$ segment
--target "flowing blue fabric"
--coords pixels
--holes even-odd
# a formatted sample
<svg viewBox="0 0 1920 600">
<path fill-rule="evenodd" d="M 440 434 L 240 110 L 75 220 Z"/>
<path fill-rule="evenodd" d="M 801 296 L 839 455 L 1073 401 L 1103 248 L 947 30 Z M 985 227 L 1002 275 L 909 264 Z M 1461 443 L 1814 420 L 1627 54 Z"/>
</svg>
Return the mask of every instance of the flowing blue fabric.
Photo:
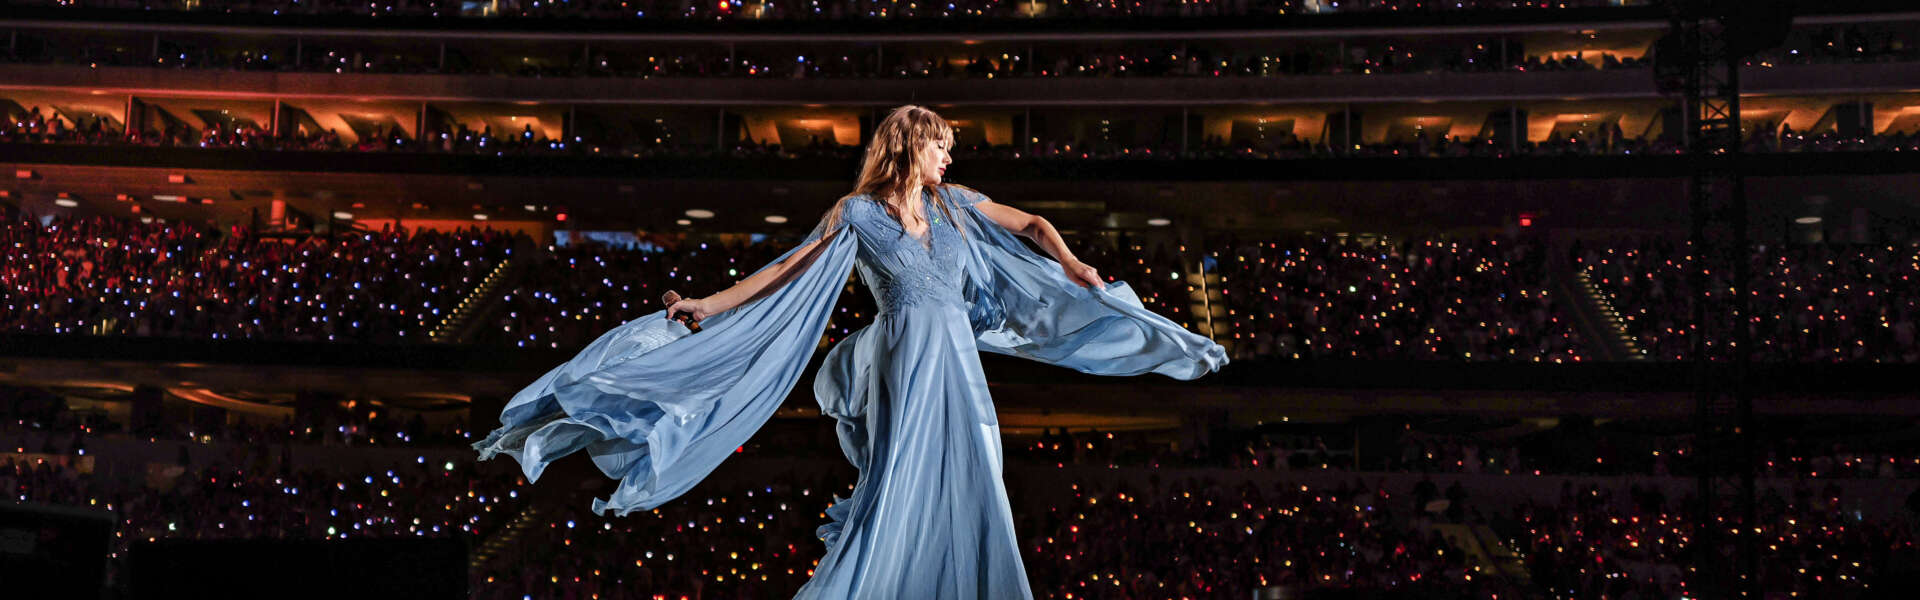
<svg viewBox="0 0 1920 600">
<path fill-rule="evenodd" d="M 805 241 L 824 240 L 803 258 L 806 270 L 771 293 L 703 322 L 706 330 L 695 337 L 659 312 L 618 326 L 515 396 L 503 411 L 502 427 L 474 446 L 483 460 L 502 452 L 518 460 L 531 482 L 550 462 L 584 447 L 602 471 L 621 482 L 611 499 L 594 501 L 595 512 L 648 510 L 678 496 L 698 482 L 763 425 L 791 389 L 812 352 L 848 271 L 856 268 L 881 308 L 873 323 L 834 346 L 816 377 L 814 391 L 823 413 L 836 419 L 839 444 L 860 475 L 853 492 L 826 510 L 831 520 L 819 529 L 827 553 L 796 598 L 1032 598 L 1001 474 L 1003 459 L 999 427 L 978 354 L 982 349 L 1104 375 L 1161 374 L 1180 379 L 1194 379 L 1227 363 L 1223 348 L 1144 308 L 1124 282 L 1090 289 L 1070 281 L 1058 264 L 1040 255 L 977 210 L 983 194 L 948 184 L 924 196 L 926 216 L 937 219 L 921 237 L 912 236 L 874 200 L 850 197 L 831 231 L 824 220 Z M 935 193 L 952 209 L 938 210 Z"/>
<path fill-rule="evenodd" d="M 706 476 L 767 421 L 797 381 L 817 344 L 852 263 L 852 236 L 834 235 L 804 258 L 812 261 L 795 279 L 753 301 L 704 320 L 698 337 L 660 311 L 635 319 L 609 330 L 573 357 L 516 394 L 502 410 L 502 426 L 474 445 L 482 461 L 504 453 L 517 460 L 531 483 L 550 463 L 584 448 L 602 473 L 621 482 L 610 498 L 592 503 L 594 513 L 647 511 L 685 493 Z M 807 246 L 803 243 L 774 261 L 791 258 Z M 821 240 L 826 232 L 820 226 L 806 241 Z"/>
</svg>

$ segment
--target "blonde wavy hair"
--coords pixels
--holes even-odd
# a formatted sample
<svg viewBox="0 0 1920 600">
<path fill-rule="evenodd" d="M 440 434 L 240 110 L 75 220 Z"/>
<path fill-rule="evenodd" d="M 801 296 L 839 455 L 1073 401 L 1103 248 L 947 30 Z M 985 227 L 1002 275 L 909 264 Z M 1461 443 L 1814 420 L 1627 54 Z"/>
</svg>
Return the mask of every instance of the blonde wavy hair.
<svg viewBox="0 0 1920 600">
<path fill-rule="evenodd" d="M 938 167 L 918 164 L 918 150 L 928 143 L 953 143 L 954 135 L 950 124 L 935 112 L 918 105 L 903 105 L 895 109 L 876 126 L 872 139 L 865 151 L 861 169 L 853 191 L 838 200 L 825 217 L 826 231 L 831 231 L 839 225 L 841 214 L 848 200 L 864 195 L 887 207 L 892 199 L 901 199 L 924 179 L 924 169 Z M 935 189 L 935 207 L 952 222 L 951 210 L 944 196 Z"/>
</svg>

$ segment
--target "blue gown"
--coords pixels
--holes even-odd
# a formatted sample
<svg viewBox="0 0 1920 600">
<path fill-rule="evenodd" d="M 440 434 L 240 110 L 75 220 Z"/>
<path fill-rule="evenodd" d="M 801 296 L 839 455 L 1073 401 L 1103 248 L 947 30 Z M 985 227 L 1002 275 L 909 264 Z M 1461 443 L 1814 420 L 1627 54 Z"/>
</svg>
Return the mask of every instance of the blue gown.
<svg viewBox="0 0 1920 600">
<path fill-rule="evenodd" d="M 814 574 L 795 598 L 1032 598 L 1002 477 L 1001 434 L 977 352 L 991 351 L 1104 375 L 1160 374 L 1191 380 L 1227 364 L 1223 347 L 1143 308 L 1125 282 L 1089 289 L 1069 281 L 1057 263 L 1035 252 L 973 207 L 986 197 L 962 186 L 944 185 L 923 197 L 927 217 L 940 219 L 920 239 L 911 235 L 876 202 L 863 196 L 849 199 L 831 232 L 825 219 L 805 241 L 831 236 L 803 259 L 805 268 L 787 283 L 755 300 L 704 320 L 698 336 L 658 312 L 617 326 L 517 394 L 503 409 L 502 426 L 474 446 L 483 461 L 501 453 L 514 457 L 532 482 L 550 462 L 584 448 L 604 474 L 621 482 L 610 498 L 593 500 L 595 513 L 650 510 L 688 491 L 763 425 L 795 384 L 810 357 L 849 271 L 856 267 L 880 306 L 874 322 L 831 348 L 813 389 L 823 413 L 837 420 L 838 443 L 861 475 L 851 495 L 832 504 L 819 535 L 828 547 Z M 947 220 L 932 200 L 936 192 L 953 208 Z"/>
</svg>

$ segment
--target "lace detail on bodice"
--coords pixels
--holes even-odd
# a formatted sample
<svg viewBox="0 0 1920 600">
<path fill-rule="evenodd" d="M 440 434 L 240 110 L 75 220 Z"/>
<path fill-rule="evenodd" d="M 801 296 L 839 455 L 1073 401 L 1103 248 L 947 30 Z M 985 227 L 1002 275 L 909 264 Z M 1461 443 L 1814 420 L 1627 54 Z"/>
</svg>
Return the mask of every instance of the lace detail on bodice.
<svg viewBox="0 0 1920 600">
<path fill-rule="evenodd" d="M 929 198 L 922 208 L 930 222 L 924 238 L 917 238 L 905 232 L 904 228 L 878 204 L 863 198 L 849 209 L 848 218 L 862 240 L 856 263 L 860 278 L 870 289 L 881 314 L 931 302 L 964 306 L 962 290 L 964 280 L 963 239 L 947 215 L 940 212 Z M 951 210 L 965 210 L 955 205 Z"/>
<path fill-rule="evenodd" d="M 884 314 L 899 309 L 928 302 L 941 302 L 955 304 L 961 303 L 961 285 L 957 278 L 937 274 L 932 271 L 900 273 L 890 277 L 878 274 L 862 263 L 860 270 L 862 279 L 867 282 L 874 295 L 880 313 Z"/>
</svg>

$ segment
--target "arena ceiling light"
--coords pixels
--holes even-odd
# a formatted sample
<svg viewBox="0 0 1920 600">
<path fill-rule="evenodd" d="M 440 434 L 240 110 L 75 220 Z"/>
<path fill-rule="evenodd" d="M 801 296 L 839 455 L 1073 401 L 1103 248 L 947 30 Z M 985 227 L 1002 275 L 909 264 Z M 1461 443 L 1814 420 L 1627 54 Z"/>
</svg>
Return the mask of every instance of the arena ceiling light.
<svg viewBox="0 0 1920 600">
<path fill-rule="evenodd" d="M 488 220 L 488 215 L 481 213 L 477 213 L 473 215 L 473 219 L 483 221 Z"/>
<path fill-rule="evenodd" d="M 1822 218 L 1818 216 L 1806 216 L 1804 217 L 1796 218 L 1795 223 L 1803 225 L 1812 225 L 1822 223 Z"/>
<path fill-rule="evenodd" d="M 676 219 L 676 224 L 683 226 L 688 226 L 692 224 L 692 221 L 689 219 Z"/>
<path fill-rule="evenodd" d="M 1148 225 L 1157 227 L 1170 225 L 1171 221 L 1169 219 L 1160 217 L 1151 218 L 1146 221 Z"/>
<path fill-rule="evenodd" d="M 769 215 L 763 218 L 766 222 L 774 224 L 783 224 L 788 222 L 788 218 L 781 215 Z"/>
<path fill-rule="evenodd" d="M 716 215 L 713 211 L 706 209 L 689 209 L 685 211 L 685 215 L 692 218 L 705 219 L 714 217 Z"/>
<path fill-rule="evenodd" d="M 78 202 L 69 198 L 60 198 L 53 201 L 56 205 L 69 208 L 74 208 L 78 206 Z"/>
<path fill-rule="evenodd" d="M 342 220 L 351 220 L 355 217 L 352 213 L 344 211 L 336 211 L 331 214 L 334 218 Z"/>
</svg>

